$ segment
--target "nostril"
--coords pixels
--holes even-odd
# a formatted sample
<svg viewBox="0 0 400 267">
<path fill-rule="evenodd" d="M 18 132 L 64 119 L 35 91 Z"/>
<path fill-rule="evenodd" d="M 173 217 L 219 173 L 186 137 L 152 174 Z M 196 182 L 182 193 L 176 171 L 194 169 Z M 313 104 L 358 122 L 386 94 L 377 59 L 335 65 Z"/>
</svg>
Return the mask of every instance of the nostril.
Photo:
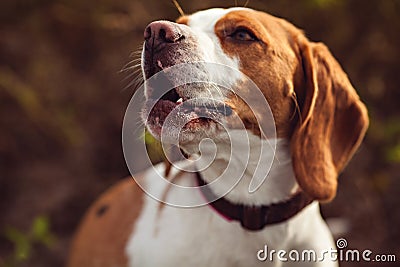
<svg viewBox="0 0 400 267">
<path fill-rule="evenodd" d="M 174 43 L 182 40 L 184 37 L 179 26 L 174 23 L 166 21 L 156 21 L 149 24 L 145 29 L 144 34 L 144 38 L 148 47 L 157 47 L 160 45 L 167 43 Z M 150 44 L 150 39 L 153 40 Z"/>
<path fill-rule="evenodd" d="M 170 28 L 166 27 L 164 28 L 160 28 L 158 35 L 158 38 L 163 41 L 169 43 L 173 43 L 177 41 L 181 38 L 182 35 L 175 29 L 177 28 Z"/>
<path fill-rule="evenodd" d="M 152 32 L 151 26 L 149 26 L 151 25 L 147 26 L 144 32 L 144 39 L 147 40 L 150 38 L 151 38 Z"/>
<path fill-rule="evenodd" d="M 159 38 L 166 41 L 169 41 L 167 38 L 166 30 L 163 28 L 162 27 L 159 31 Z"/>
</svg>

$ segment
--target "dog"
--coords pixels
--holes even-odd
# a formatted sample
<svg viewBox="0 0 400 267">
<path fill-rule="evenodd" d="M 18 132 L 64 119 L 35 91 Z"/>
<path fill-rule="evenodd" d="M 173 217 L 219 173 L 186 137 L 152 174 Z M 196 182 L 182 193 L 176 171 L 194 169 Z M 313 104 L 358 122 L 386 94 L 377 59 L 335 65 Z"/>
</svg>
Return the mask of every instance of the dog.
<svg viewBox="0 0 400 267">
<path fill-rule="evenodd" d="M 178 86 L 153 103 L 158 89 L 149 86 L 145 89 L 146 101 L 143 110 L 145 124 L 150 133 L 160 140 L 167 115 L 176 107 L 196 98 L 219 100 L 202 104 L 215 107 L 205 110 L 230 127 L 227 131 L 212 119 L 204 119 L 192 109 L 179 118 L 172 115 L 172 123 L 166 131 L 176 136 L 174 125 L 184 118 L 190 118 L 180 130 L 179 146 L 186 156 L 200 155 L 199 144 L 203 137 L 213 138 L 218 149 L 214 162 L 202 171 L 194 172 L 181 171 L 178 167 L 162 163 L 142 173 L 135 175 L 135 179 L 163 196 L 162 203 L 145 194 L 130 178 L 117 184 L 102 195 L 88 210 L 74 238 L 68 267 L 114 266 L 338 266 L 337 261 L 321 257 L 336 247 L 332 236 L 319 211 L 319 202 L 329 202 L 335 197 L 339 174 L 360 145 L 369 123 L 367 111 L 343 70 L 324 44 L 309 41 L 301 31 L 286 20 L 248 8 L 214 8 L 182 16 L 176 22 L 156 21 L 149 24 L 144 31 L 144 43 L 142 57 L 143 78 L 149 79 L 158 72 L 179 64 L 191 62 L 210 62 L 238 70 L 238 75 L 225 69 L 209 72 L 202 70 L 201 66 L 190 74 L 196 76 L 198 71 L 227 83 L 245 97 L 252 97 L 242 79 L 245 75 L 259 88 L 270 107 L 276 129 L 274 138 L 264 138 L 259 122 L 265 116 L 252 111 L 242 98 L 213 86 Z M 226 189 L 224 183 L 186 194 L 175 188 L 158 184 L 150 178 L 165 172 L 178 184 L 187 186 L 210 185 L 223 171 L 231 160 L 234 166 L 243 165 L 242 154 L 237 151 L 230 155 L 225 148 L 233 144 L 249 148 L 250 156 L 240 181 L 226 194 L 220 193 Z M 267 179 L 251 194 L 248 189 L 255 171 L 253 153 L 258 153 L 260 162 L 272 162 Z M 208 204 L 193 208 L 180 208 L 165 204 L 186 201 L 200 202 L 206 198 Z M 304 261 L 294 258 L 293 250 L 300 252 L 314 250 L 319 259 Z M 233 112 L 244 125 L 239 131 L 230 120 Z M 276 149 L 274 155 L 264 146 L 265 142 L 273 143 Z M 240 133 L 248 135 L 248 143 L 244 142 Z"/>
</svg>

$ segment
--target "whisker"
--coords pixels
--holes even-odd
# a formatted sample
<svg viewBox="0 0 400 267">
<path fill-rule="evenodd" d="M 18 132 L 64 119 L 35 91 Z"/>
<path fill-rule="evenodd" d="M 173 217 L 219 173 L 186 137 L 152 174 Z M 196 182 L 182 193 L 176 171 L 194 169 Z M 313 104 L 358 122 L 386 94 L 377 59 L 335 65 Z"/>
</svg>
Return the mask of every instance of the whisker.
<svg viewBox="0 0 400 267">
<path fill-rule="evenodd" d="M 128 67 L 127 67 L 119 72 L 122 73 L 127 73 L 127 72 L 131 73 L 135 73 L 135 74 L 140 71 L 142 70 L 141 67 L 141 65 L 140 64 L 136 64 L 136 65 Z"/>
<path fill-rule="evenodd" d="M 139 129 L 143 127 L 144 129 L 145 127 L 145 121 L 144 123 L 142 119 L 140 119 L 136 121 L 136 125 L 135 125 L 137 130 L 138 129 Z"/>
<path fill-rule="evenodd" d="M 213 98 L 212 95 L 211 91 L 208 87 L 207 85 L 206 88 L 206 89 L 208 92 L 211 100 L 214 100 Z M 216 109 L 216 106 L 215 101 L 213 101 L 214 106 Z"/>
<path fill-rule="evenodd" d="M 131 60 L 123 66 L 119 73 L 127 73 L 126 77 L 123 78 L 122 82 L 124 83 L 128 80 L 133 79 L 120 91 L 123 92 L 131 88 L 133 88 L 134 93 L 144 82 L 144 79 L 141 73 L 142 69 L 141 70 L 141 65 L 142 57 L 141 59 L 142 49 L 142 45 L 139 45 L 130 55 Z M 135 75 L 136 77 L 132 79 Z"/>
<path fill-rule="evenodd" d="M 141 54 L 143 49 L 143 44 L 139 44 L 135 50 L 131 52 L 131 55 L 129 56 L 135 56 L 133 55 Z"/>
<path fill-rule="evenodd" d="M 213 83 L 213 88 L 217 91 L 220 97 L 223 98 L 223 94 L 221 90 L 218 85 L 214 84 Z M 216 102 L 215 104 L 216 101 L 214 101 L 214 106 L 217 110 Z M 225 110 L 225 105 L 224 108 Z"/>
<path fill-rule="evenodd" d="M 121 73 L 126 72 L 132 70 L 134 71 L 141 70 L 141 63 L 137 63 L 137 64 L 130 66 L 129 65 L 124 67 L 124 68 L 119 71 Z"/>
<path fill-rule="evenodd" d="M 137 49 L 131 53 L 132 57 L 134 55 L 141 54 L 143 49 L 143 45 L 141 45 L 143 44 L 139 45 Z"/>
<path fill-rule="evenodd" d="M 138 75 L 135 79 L 132 80 L 129 84 L 124 87 L 121 91 L 125 91 L 130 88 L 132 87 L 133 88 L 133 92 L 135 92 L 139 87 L 143 85 L 144 81 L 144 79 L 142 75 Z"/>
<path fill-rule="evenodd" d="M 172 0 L 173 3 L 177 9 L 181 16 L 184 16 L 185 14 L 177 0 Z"/>
<path fill-rule="evenodd" d="M 137 76 L 137 71 L 136 73 L 134 72 L 133 72 L 129 74 L 121 81 L 124 82 L 128 80 L 131 80 L 132 78 L 133 77 L 135 78 L 132 80 L 136 80 L 137 79 L 136 74 Z"/>
<path fill-rule="evenodd" d="M 131 67 L 133 68 L 126 68 L 125 70 L 121 70 L 120 73 L 125 73 L 129 71 L 129 72 L 125 78 L 124 77 L 123 81 L 127 81 L 125 80 L 132 78 L 130 77 L 138 75 L 141 71 L 141 68 L 135 67 Z M 141 76 L 140 74 L 139 76 Z"/>
</svg>

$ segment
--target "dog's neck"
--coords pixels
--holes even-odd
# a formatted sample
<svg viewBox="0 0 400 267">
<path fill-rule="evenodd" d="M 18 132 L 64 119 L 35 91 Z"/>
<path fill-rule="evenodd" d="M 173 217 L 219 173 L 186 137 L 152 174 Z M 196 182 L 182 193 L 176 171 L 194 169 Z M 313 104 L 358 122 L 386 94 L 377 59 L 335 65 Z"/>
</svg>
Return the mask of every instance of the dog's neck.
<svg viewBox="0 0 400 267">
<path fill-rule="evenodd" d="M 257 136 L 247 132 L 244 138 L 243 131 L 233 131 L 229 133 L 230 140 L 223 138 L 215 140 L 215 145 L 205 144 L 200 148 L 202 157 L 198 161 L 199 167 L 203 166 L 207 166 L 206 161 L 213 157 L 212 163 L 206 168 L 200 171 L 205 182 L 210 183 L 222 175 L 218 182 L 211 185 L 212 190 L 218 195 L 225 195 L 225 198 L 234 203 L 238 203 L 252 205 L 266 205 L 288 199 L 298 188 L 293 171 L 288 141 L 284 139 L 276 139 L 262 140 Z M 253 193 L 248 191 L 252 188 L 257 188 Z M 241 178 L 231 191 L 232 185 Z M 268 174 L 265 180 L 261 182 L 267 172 Z M 255 184 L 250 181 L 255 178 Z M 254 186 L 261 184 L 258 188 Z M 217 153 L 214 153 L 217 146 Z M 273 147 L 275 147 L 275 154 Z"/>
</svg>

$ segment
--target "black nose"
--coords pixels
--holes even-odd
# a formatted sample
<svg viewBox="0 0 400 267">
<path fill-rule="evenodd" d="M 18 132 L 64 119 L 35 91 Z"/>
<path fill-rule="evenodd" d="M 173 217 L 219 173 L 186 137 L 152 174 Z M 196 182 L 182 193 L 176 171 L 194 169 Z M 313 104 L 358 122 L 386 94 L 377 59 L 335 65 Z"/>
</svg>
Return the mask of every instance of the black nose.
<svg viewBox="0 0 400 267">
<path fill-rule="evenodd" d="M 184 38 L 184 37 L 179 28 L 179 26 L 172 22 L 166 21 L 156 21 L 149 24 L 146 28 L 144 32 L 144 37 L 146 45 L 146 48 L 150 49 L 154 49 L 161 48 L 168 43 L 174 43 Z"/>
</svg>

